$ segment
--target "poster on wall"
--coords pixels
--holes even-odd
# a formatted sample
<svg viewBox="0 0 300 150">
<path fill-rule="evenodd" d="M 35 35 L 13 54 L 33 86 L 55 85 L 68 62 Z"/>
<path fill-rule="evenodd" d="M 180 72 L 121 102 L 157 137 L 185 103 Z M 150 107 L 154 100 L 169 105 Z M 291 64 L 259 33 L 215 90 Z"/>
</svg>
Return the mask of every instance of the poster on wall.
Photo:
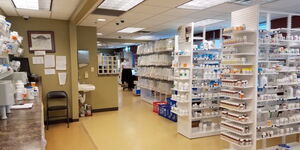
<svg viewBox="0 0 300 150">
<path fill-rule="evenodd" d="M 45 51 L 47 53 L 55 53 L 55 49 L 54 32 L 52 31 L 28 31 L 28 39 L 29 51 L 32 53 L 34 53 L 34 51 Z"/>
</svg>

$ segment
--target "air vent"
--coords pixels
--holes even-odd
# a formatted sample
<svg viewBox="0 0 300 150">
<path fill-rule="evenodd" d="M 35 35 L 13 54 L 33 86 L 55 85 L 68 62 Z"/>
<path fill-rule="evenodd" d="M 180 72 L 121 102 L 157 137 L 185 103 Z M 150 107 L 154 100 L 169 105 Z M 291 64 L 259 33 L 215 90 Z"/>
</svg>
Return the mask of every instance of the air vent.
<svg viewBox="0 0 300 150">
<path fill-rule="evenodd" d="M 150 31 L 146 31 L 142 30 L 144 31 L 139 31 L 135 33 L 142 34 L 149 34 L 153 32 Z"/>
<path fill-rule="evenodd" d="M 124 13 L 126 12 L 124 11 L 113 10 L 105 9 L 99 9 L 99 8 L 95 10 L 91 13 L 94 14 L 99 15 L 114 16 L 119 16 L 123 14 Z"/>
</svg>

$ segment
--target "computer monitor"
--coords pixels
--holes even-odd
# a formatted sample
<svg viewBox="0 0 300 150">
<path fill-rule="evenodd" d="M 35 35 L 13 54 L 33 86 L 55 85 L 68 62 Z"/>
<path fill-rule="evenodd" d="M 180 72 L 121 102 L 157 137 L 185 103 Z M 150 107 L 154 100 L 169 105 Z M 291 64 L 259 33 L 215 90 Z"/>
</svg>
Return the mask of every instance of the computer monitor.
<svg viewBox="0 0 300 150">
<path fill-rule="evenodd" d="M 24 58 L 18 57 L 16 57 L 10 56 L 10 61 L 20 61 L 20 63 L 21 63 L 19 72 L 27 72 L 28 77 L 31 76 L 30 66 L 29 61 L 29 59 L 25 57 Z"/>
</svg>

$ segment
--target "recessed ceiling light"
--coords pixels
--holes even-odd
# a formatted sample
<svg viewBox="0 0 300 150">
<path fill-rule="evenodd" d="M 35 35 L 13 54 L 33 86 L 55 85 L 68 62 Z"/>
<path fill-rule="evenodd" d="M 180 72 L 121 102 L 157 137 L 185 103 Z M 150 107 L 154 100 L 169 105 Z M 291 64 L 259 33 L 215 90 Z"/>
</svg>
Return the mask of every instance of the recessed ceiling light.
<svg viewBox="0 0 300 150">
<path fill-rule="evenodd" d="M 14 4 L 16 8 L 21 9 L 26 9 L 39 10 L 39 0 L 12 0 L 12 1 Z"/>
<path fill-rule="evenodd" d="M 103 22 L 107 20 L 105 19 L 103 19 L 101 18 L 96 20 L 99 22 Z"/>
<path fill-rule="evenodd" d="M 225 20 L 217 19 L 204 19 L 206 20 L 202 20 L 200 21 L 195 23 L 194 25 L 195 27 L 200 26 L 205 26 L 217 23 L 222 22 Z"/>
<path fill-rule="evenodd" d="M 193 0 L 191 1 L 190 1 L 182 5 L 178 6 L 178 8 L 191 9 L 197 9 L 201 10 L 204 9 L 218 5 L 228 2 L 232 1 L 230 0 Z"/>
<path fill-rule="evenodd" d="M 121 30 L 120 30 L 117 32 L 124 33 L 132 33 L 145 29 L 143 28 L 130 27 L 126 27 L 128 28 L 125 28 Z"/>
<path fill-rule="evenodd" d="M 98 7 L 98 8 L 114 10 L 125 11 L 127 11 L 137 5 L 144 1 L 145 0 L 105 0 L 105 1 L 101 3 Z"/>
<path fill-rule="evenodd" d="M 97 33 L 97 36 L 99 36 L 103 35 L 103 33 L 99 33 L 101 32 Z"/>
</svg>

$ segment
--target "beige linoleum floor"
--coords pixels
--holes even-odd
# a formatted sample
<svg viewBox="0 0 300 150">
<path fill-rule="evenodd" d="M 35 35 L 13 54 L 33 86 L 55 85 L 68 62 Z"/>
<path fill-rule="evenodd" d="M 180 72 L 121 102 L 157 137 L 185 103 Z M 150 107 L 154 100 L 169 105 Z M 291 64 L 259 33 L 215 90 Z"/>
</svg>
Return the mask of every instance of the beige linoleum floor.
<svg viewBox="0 0 300 150">
<path fill-rule="evenodd" d="M 227 147 L 227 145 L 224 141 L 220 140 L 219 136 L 189 140 L 176 132 L 176 123 L 170 121 L 163 118 L 152 112 L 152 107 L 150 104 L 146 103 L 136 96 L 129 92 L 120 92 L 119 100 L 120 104 L 120 108 L 119 111 L 106 112 L 94 114 L 94 117 L 86 118 L 80 120 L 86 129 L 88 133 L 99 150 L 171 150 L 220 150 Z"/>
<path fill-rule="evenodd" d="M 94 116 L 80 119 L 80 122 L 71 123 L 68 129 L 65 124 L 50 125 L 50 129 L 46 131 L 47 146 L 47 150 L 221 150 L 229 146 L 224 141 L 220 140 L 219 136 L 215 136 L 190 140 L 184 137 L 176 132 L 176 123 L 170 121 L 163 118 L 152 112 L 152 106 L 149 104 L 143 101 L 138 97 L 129 92 L 123 92 L 119 89 L 119 111 L 115 111 L 99 113 L 94 113 Z M 280 139 L 275 139 L 274 142 L 267 143 L 273 146 L 280 143 Z M 288 137 L 288 142 L 296 141 L 297 136 Z"/>
</svg>

